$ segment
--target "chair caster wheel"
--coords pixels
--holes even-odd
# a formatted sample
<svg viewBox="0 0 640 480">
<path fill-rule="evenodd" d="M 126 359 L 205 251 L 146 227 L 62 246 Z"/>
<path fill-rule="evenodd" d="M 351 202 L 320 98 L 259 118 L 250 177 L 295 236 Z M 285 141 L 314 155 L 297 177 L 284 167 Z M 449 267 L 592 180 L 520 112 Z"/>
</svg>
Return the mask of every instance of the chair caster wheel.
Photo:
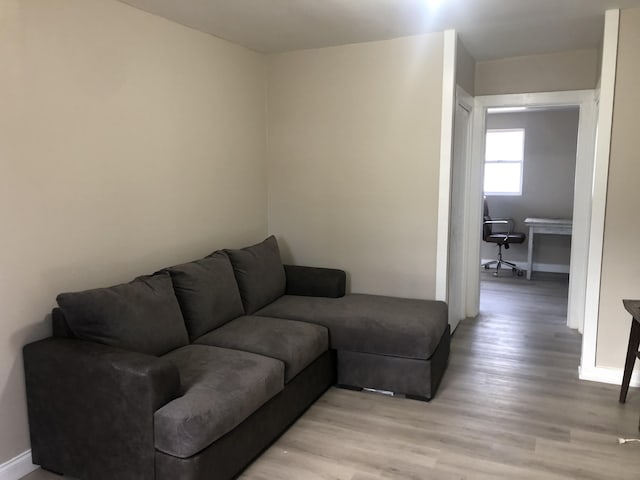
<svg viewBox="0 0 640 480">
<path fill-rule="evenodd" d="M 518 271 L 517 274 L 518 277 L 522 277 L 524 272 L 522 271 Z"/>
</svg>

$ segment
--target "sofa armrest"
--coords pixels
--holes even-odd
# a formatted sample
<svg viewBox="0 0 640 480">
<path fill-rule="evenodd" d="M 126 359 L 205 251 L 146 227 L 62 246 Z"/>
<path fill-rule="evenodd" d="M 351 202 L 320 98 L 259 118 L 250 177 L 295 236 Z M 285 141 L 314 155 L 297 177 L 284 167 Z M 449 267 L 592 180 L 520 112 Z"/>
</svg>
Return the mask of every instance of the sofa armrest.
<svg viewBox="0 0 640 480">
<path fill-rule="evenodd" d="M 345 296 L 346 280 L 346 276 L 345 271 L 334 269 L 299 266 L 285 265 L 286 283 L 286 294 L 291 295 L 337 298 Z"/>
<path fill-rule="evenodd" d="M 24 357 L 26 388 L 33 461 L 48 469 L 74 477 L 98 479 L 155 479 L 154 411 L 179 395 L 180 381 L 177 367 L 165 359 L 77 339 L 49 338 L 26 346 L 23 350 Z"/>
</svg>

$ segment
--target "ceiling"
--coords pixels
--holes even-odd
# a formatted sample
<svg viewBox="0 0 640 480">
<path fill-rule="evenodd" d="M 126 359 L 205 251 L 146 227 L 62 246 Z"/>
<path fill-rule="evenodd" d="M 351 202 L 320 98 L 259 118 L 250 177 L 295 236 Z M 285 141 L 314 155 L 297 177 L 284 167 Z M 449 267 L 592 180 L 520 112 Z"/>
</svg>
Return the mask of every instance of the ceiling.
<svg viewBox="0 0 640 480">
<path fill-rule="evenodd" d="M 140 9 L 231 41 L 257 51 L 269 53 L 386 39 L 456 28 L 465 46 L 477 60 L 482 60 L 598 47 L 602 39 L 604 11 L 609 8 L 621 8 L 640 7 L 640 0 L 120 0 Z"/>
</svg>

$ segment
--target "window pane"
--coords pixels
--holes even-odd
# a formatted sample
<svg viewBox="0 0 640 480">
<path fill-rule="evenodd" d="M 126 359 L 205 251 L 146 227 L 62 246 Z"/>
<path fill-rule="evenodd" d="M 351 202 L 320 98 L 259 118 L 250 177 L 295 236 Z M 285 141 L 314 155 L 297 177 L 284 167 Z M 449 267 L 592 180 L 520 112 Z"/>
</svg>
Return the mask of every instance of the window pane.
<svg viewBox="0 0 640 480">
<path fill-rule="evenodd" d="M 485 159 L 488 161 L 522 161 L 524 150 L 524 129 L 516 130 L 488 130 L 486 136 L 486 152 Z"/>
<path fill-rule="evenodd" d="M 522 163 L 515 162 L 515 163 L 485 163 L 484 186 L 484 193 L 521 194 L 521 175 Z"/>
</svg>

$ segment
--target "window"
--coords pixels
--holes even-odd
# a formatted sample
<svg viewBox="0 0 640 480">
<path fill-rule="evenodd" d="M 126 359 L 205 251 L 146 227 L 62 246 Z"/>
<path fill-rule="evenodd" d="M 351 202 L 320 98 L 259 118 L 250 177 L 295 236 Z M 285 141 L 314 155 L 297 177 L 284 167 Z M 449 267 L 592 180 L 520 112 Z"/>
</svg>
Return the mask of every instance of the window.
<svg viewBox="0 0 640 480">
<path fill-rule="evenodd" d="M 484 193 L 488 195 L 522 195 L 522 187 L 525 129 L 487 129 L 486 138 L 484 184 Z"/>
</svg>

